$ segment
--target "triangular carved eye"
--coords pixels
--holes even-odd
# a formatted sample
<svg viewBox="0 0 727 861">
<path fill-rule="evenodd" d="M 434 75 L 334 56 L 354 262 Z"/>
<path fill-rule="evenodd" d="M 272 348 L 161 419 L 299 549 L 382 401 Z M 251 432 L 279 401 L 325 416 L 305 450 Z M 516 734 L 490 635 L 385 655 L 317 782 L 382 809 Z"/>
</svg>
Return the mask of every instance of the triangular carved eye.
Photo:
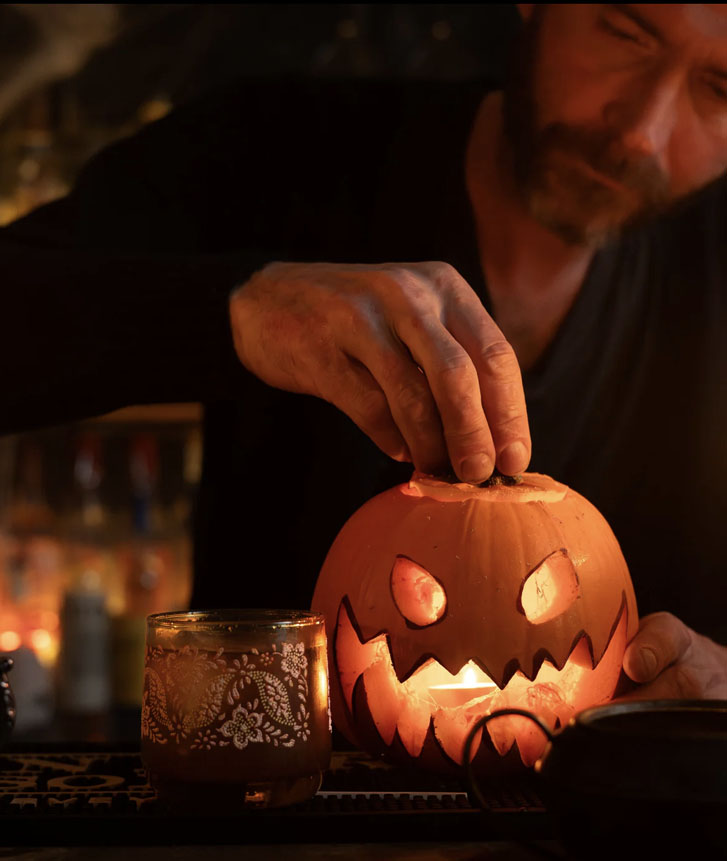
<svg viewBox="0 0 727 861">
<path fill-rule="evenodd" d="M 394 601 L 398 609 L 407 621 L 419 627 L 428 626 L 441 619 L 446 609 L 446 594 L 442 585 L 436 578 L 415 562 L 405 556 L 397 556 L 391 572 L 391 589 Z"/>
<path fill-rule="evenodd" d="M 520 598 L 521 608 L 529 621 L 535 624 L 542 624 L 560 615 L 567 610 L 580 595 L 580 585 L 574 565 L 565 549 L 561 549 L 547 556 L 528 576 L 524 582 Z"/>
</svg>

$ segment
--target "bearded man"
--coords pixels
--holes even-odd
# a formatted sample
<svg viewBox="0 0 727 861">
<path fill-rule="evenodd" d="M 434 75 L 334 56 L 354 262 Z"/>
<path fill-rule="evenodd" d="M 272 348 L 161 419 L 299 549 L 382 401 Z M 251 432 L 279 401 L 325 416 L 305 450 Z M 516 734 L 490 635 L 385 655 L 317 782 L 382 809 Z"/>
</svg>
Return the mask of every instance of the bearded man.
<svg viewBox="0 0 727 861">
<path fill-rule="evenodd" d="M 89 416 L 131 403 L 198 399 L 206 404 L 204 472 L 198 506 L 195 605 L 306 606 L 326 550 L 348 515 L 373 494 L 419 470 L 432 474 L 450 468 L 465 482 L 531 469 L 549 474 L 587 496 L 608 518 L 622 546 L 634 580 L 643 622 L 624 659 L 638 697 L 727 697 L 727 637 L 722 512 L 727 511 L 727 188 L 727 11 L 722 5 L 521 5 L 524 27 L 505 89 L 474 83 L 246 81 L 179 111 L 92 159 L 68 198 L 39 210 L 2 232 L 5 314 L 14 325 L 0 348 L 5 351 L 4 431 Z"/>
</svg>

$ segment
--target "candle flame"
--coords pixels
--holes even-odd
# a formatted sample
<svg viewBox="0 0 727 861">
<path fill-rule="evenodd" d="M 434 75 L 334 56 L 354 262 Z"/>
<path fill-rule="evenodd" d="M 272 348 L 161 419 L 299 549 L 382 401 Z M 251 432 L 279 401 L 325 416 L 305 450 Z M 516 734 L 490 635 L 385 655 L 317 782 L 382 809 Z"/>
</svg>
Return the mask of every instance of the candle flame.
<svg viewBox="0 0 727 861">
<path fill-rule="evenodd" d="M 477 684 L 477 680 L 476 673 L 472 667 L 466 667 L 463 677 L 463 686 L 467 687 L 471 687 Z"/>
</svg>

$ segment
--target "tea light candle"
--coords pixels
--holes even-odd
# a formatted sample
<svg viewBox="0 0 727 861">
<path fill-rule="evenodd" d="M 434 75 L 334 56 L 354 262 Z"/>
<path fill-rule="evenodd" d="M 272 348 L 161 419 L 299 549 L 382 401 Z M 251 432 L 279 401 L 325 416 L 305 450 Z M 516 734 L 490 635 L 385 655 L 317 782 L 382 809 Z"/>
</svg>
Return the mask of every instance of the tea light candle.
<svg viewBox="0 0 727 861">
<path fill-rule="evenodd" d="M 477 682 L 474 670 L 468 667 L 461 683 L 457 683 L 429 686 L 429 693 L 440 707 L 448 708 L 460 706 L 473 699 L 484 696 L 495 691 L 498 687 L 494 682 L 488 681 Z"/>
</svg>

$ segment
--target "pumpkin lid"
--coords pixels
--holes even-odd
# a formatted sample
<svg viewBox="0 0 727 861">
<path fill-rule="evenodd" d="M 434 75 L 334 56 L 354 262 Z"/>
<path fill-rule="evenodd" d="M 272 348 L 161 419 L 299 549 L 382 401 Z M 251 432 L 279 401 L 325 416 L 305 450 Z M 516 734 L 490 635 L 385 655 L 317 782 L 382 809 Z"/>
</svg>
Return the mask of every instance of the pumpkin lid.
<svg viewBox="0 0 727 861">
<path fill-rule="evenodd" d="M 460 502 L 467 498 L 476 498 L 481 501 L 506 501 L 510 503 L 525 502 L 544 502 L 551 503 L 561 501 L 568 492 L 568 487 L 543 474 L 533 473 L 524 473 L 511 483 L 500 482 L 486 483 L 482 485 L 459 482 L 451 482 L 435 476 L 414 472 L 408 484 L 402 486 L 402 492 L 408 495 L 421 497 L 425 496 L 442 501 Z"/>
</svg>

